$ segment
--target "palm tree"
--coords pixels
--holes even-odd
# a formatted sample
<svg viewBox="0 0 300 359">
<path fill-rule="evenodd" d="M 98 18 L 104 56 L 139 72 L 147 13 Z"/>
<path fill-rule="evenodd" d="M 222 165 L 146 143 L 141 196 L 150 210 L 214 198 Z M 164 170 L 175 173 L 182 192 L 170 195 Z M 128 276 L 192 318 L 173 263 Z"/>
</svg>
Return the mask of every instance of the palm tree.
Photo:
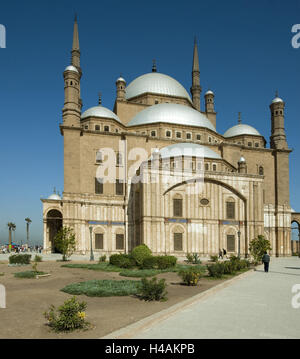
<svg viewBox="0 0 300 359">
<path fill-rule="evenodd" d="M 12 240 L 11 236 L 12 237 L 11 233 L 15 225 L 14 223 L 10 222 L 8 223 L 7 224 L 9 231 L 9 252 L 11 249 Z"/>
<path fill-rule="evenodd" d="M 12 223 L 13 227 L 12 225 L 13 237 L 13 242 L 15 245 L 15 236 L 16 224 L 14 223 Z"/>
<path fill-rule="evenodd" d="M 31 219 L 28 217 L 26 218 L 25 219 L 26 223 L 27 237 L 27 250 L 29 247 L 29 227 L 30 223 L 32 223 Z"/>
</svg>

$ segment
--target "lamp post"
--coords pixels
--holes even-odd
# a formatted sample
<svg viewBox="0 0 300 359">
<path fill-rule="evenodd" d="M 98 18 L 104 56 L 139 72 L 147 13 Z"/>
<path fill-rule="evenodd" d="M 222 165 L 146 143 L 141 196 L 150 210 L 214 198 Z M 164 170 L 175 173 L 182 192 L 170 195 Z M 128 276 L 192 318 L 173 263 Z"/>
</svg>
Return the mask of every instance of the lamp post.
<svg viewBox="0 0 300 359">
<path fill-rule="evenodd" d="M 240 229 L 237 234 L 238 234 L 238 258 L 240 258 L 240 238 L 241 234 Z"/>
<path fill-rule="evenodd" d="M 89 227 L 90 233 L 90 261 L 94 261 L 94 257 L 92 245 L 92 226 Z"/>
</svg>

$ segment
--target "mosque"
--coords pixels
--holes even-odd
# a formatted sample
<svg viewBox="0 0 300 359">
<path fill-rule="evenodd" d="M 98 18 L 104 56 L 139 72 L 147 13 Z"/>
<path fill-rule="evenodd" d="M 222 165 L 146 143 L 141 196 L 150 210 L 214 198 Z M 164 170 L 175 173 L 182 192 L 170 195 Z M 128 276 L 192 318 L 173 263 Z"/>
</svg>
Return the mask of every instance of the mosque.
<svg viewBox="0 0 300 359">
<path fill-rule="evenodd" d="M 64 70 L 64 103 L 60 132 L 64 139 L 64 190 L 61 196 L 55 193 L 43 200 L 44 248 L 45 253 L 55 252 L 54 236 L 62 225 L 74 228 L 78 254 L 96 253 L 109 255 L 113 253 L 128 253 L 138 244 L 144 243 L 156 254 L 168 254 L 183 258 L 188 253 L 197 253 L 203 256 L 217 254 L 223 247 L 230 254 L 248 255 L 250 241 L 259 235 L 264 235 L 271 243 L 273 256 L 286 256 L 292 254 L 291 225 L 293 221 L 300 223 L 300 215 L 290 208 L 289 180 L 289 155 L 292 151 L 288 146 L 284 126 L 285 102 L 277 95 L 270 103 L 270 148 L 263 135 L 250 125 L 240 121 L 223 134 L 216 132 L 217 114 L 215 110 L 215 96 L 212 90 L 204 92 L 205 108 L 200 107 L 202 92 L 199 67 L 197 43 L 194 44 L 190 94 L 178 81 L 168 75 L 157 72 L 155 62 L 150 73 L 143 74 L 128 84 L 122 76 L 116 80 L 116 96 L 113 111 L 103 106 L 100 98 L 97 106 L 82 111 L 83 103 L 81 97 L 80 81 L 83 74 L 80 64 L 80 52 L 77 20 L 75 18 L 71 64 Z"/>
</svg>

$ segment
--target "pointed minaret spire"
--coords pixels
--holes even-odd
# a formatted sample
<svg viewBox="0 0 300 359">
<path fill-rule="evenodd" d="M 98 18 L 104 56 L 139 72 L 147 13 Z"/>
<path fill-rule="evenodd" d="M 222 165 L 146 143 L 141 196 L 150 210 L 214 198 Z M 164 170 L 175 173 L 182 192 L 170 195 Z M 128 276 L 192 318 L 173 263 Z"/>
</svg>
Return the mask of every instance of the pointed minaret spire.
<svg viewBox="0 0 300 359">
<path fill-rule="evenodd" d="M 196 36 L 195 35 L 194 41 L 194 45 L 193 62 L 193 72 L 195 71 L 200 72 L 199 69 L 199 59 L 198 55 L 197 40 Z M 200 86 L 200 83 L 199 84 Z"/>
<path fill-rule="evenodd" d="M 102 103 L 102 94 L 100 91 L 98 94 L 99 98 L 98 103 L 100 107 Z"/>
<path fill-rule="evenodd" d="M 80 55 L 79 36 L 78 31 L 77 14 L 75 14 L 74 24 L 73 37 L 73 42 L 71 54 L 72 54 L 71 64 L 77 68 L 80 72 Z"/>
<path fill-rule="evenodd" d="M 198 55 L 197 40 L 195 36 L 194 43 L 193 59 L 192 76 L 192 84 L 191 91 L 193 103 L 195 108 L 199 111 L 200 111 L 200 100 L 201 92 L 200 79 L 199 60 Z"/>
</svg>

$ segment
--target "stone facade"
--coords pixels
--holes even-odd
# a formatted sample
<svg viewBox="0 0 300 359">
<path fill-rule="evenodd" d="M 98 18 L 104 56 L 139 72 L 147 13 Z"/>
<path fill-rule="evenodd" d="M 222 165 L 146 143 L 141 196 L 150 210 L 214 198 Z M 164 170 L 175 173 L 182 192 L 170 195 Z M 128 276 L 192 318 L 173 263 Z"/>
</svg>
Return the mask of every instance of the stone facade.
<svg viewBox="0 0 300 359">
<path fill-rule="evenodd" d="M 259 234 L 265 235 L 272 243 L 272 255 L 291 255 L 291 211 L 289 197 L 289 152 L 284 130 L 284 102 L 277 96 L 271 104 L 271 148 L 266 148 L 266 139 L 258 133 L 238 133 L 230 137 L 225 137 L 207 126 L 194 126 L 184 118 L 180 121 L 145 122 L 131 127 L 130 121 L 143 110 L 164 103 L 186 106 L 204 116 L 215 126 L 218 122 L 214 106 L 214 94 L 209 90 L 205 95 L 205 111 L 200 110 L 201 89 L 197 47 L 195 43 L 192 76 L 192 100 L 175 94 L 150 92 L 147 88 L 132 98 L 126 99 L 126 82 L 122 78 L 117 80 L 114 113 L 119 117 L 98 114 L 104 109 L 100 104 L 88 117 L 82 115 L 80 54 L 77 21 L 75 21 L 72 55 L 72 63 L 64 72 L 65 101 L 63 111 L 63 121 L 59 128 L 64 138 L 64 191 L 62 197 L 43 199 L 44 237 L 45 252 L 55 251 L 53 238 L 60 225 L 73 227 L 76 235 L 78 253 L 88 253 L 92 247 L 94 251 L 103 254 L 127 252 L 140 243 L 146 243 L 155 254 L 171 254 L 182 258 L 188 253 L 196 252 L 203 256 L 216 254 L 224 247 L 229 253 L 247 255 L 249 242 Z M 202 164 L 201 172 L 197 171 L 197 156 L 186 156 L 181 166 L 174 165 L 183 157 L 171 156 L 165 160 L 160 156 L 160 150 L 178 144 L 194 145 L 214 151 L 215 155 L 201 158 Z M 105 170 L 115 172 L 116 179 L 123 182 L 106 181 Z M 106 147 L 115 155 L 113 163 L 107 161 Z M 98 183 L 100 177 L 105 183 Z"/>
</svg>

